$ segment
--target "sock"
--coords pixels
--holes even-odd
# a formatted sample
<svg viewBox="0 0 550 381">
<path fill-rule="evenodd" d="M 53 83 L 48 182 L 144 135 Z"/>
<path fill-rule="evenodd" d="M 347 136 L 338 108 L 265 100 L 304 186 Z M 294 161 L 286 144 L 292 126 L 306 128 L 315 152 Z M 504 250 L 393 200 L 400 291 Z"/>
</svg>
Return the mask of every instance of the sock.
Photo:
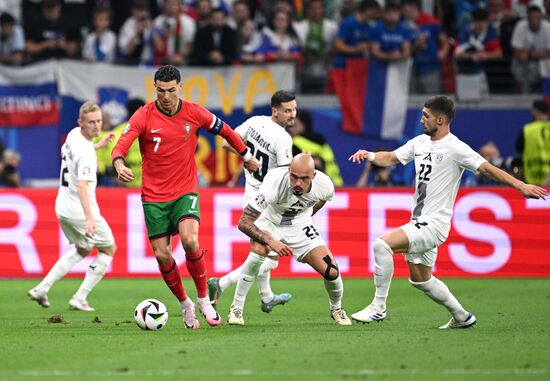
<svg viewBox="0 0 550 381">
<path fill-rule="evenodd" d="M 257 275 L 257 280 L 259 292 L 261 300 L 265 303 L 269 302 L 273 299 L 274 295 L 270 286 L 270 272 L 268 271 L 261 274 Z M 266 261 L 264 263 L 268 261 L 266 259 Z"/>
<path fill-rule="evenodd" d="M 242 264 L 241 266 L 240 266 L 229 273 L 223 276 L 219 279 L 219 285 L 222 291 L 223 291 L 227 288 L 233 284 L 237 283 L 240 277 L 243 266 Z"/>
<path fill-rule="evenodd" d="M 393 252 L 389 245 L 381 239 L 377 238 L 374 242 L 373 247 L 375 266 L 374 274 L 375 296 L 372 303 L 383 310 L 386 310 L 386 303 L 393 274 L 394 269 Z"/>
<path fill-rule="evenodd" d="M 183 285 L 179 269 L 173 257 L 172 257 L 170 262 L 166 265 L 159 265 L 159 269 L 166 284 L 179 301 L 182 302 L 186 300 L 187 298 Z"/>
<path fill-rule="evenodd" d="M 219 285 L 222 291 L 223 291 L 233 284 L 236 284 L 240 277 L 242 270 L 243 265 L 242 265 L 227 274 L 223 276 L 219 279 Z M 278 260 L 272 260 L 268 256 L 260 268 L 258 278 L 258 282 L 260 286 L 260 275 L 266 272 L 276 268 L 278 265 Z M 260 291 L 261 293 L 261 286 Z M 268 291 L 271 292 L 271 290 Z"/>
<path fill-rule="evenodd" d="M 206 274 L 206 264 L 204 256 L 207 250 L 201 250 L 200 248 L 194 253 L 186 253 L 186 265 L 189 273 L 193 279 L 197 290 L 197 295 L 199 298 L 203 298 L 207 297 L 208 293 L 207 279 Z"/>
<path fill-rule="evenodd" d="M 342 279 L 340 275 L 337 276 L 339 277 L 334 280 L 328 280 L 324 279 L 324 284 L 329 296 L 329 302 L 331 311 L 336 310 L 341 308 L 341 303 L 343 295 L 343 283 Z"/>
<path fill-rule="evenodd" d="M 75 295 L 77 299 L 86 300 L 88 295 L 97 284 L 103 277 L 107 270 L 113 258 L 113 257 L 108 255 L 104 253 L 99 252 L 96 258 L 88 268 L 84 279 L 79 289 Z"/>
<path fill-rule="evenodd" d="M 247 295 L 254 280 L 257 276 L 262 263 L 266 258 L 255 253 L 251 252 L 245 261 L 242 266 L 242 272 L 240 277 L 237 283 L 237 287 L 235 293 L 233 301 L 232 306 L 237 308 L 244 309 L 244 303 Z"/>
<path fill-rule="evenodd" d="M 271 301 L 274 296 L 270 284 L 270 271 L 278 267 L 278 260 L 267 257 L 266 258 L 260 267 L 258 276 L 257 277 L 257 281 L 260 295 L 262 302 L 266 303 Z"/>
<path fill-rule="evenodd" d="M 62 278 L 77 264 L 84 258 L 77 253 L 76 247 L 67 252 L 60 258 L 57 261 L 37 287 L 47 292 L 48 292 L 54 283 Z"/>
<path fill-rule="evenodd" d="M 181 310 L 183 310 L 190 307 L 193 303 L 191 299 L 186 296 L 185 295 L 185 299 L 181 301 L 180 300 L 180 304 Z"/>
<path fill-rule="evenodd" d="M 458 321 L 463 321 L 467 318 L 468 314 L 443 282 L 434 276 L 432 276 L 428 281 L 422 282 L 415 282 L 409 279 L 412 286 L 421 290 L 429 297 L 437 303 L 442 305 L 447 308 L 454 318 Z"/>
</svg>

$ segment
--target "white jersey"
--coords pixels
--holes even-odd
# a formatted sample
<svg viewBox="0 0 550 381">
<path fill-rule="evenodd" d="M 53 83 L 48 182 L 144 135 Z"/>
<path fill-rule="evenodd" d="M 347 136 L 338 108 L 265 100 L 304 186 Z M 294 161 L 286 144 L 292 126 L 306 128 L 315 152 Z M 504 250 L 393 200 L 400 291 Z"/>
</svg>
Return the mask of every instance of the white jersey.
<svg viewBox="0 0 550 381">
<path fill-rule="evenodd" d="M 288 166 L 292 159 L 292 138 L 284 128 L 272 120 L 270 116 L 255 116 L 250 118 L 234 130 L 243 139 L 250 150 L 252 155 L 258 159 L 260 163 L 260 169 L 253 173 L 245 171 L 246 182 L 245 189 L 245 199 L 250 198 L 259 188 L 267 173 L 270 169 L 282 166 Z"/>
<path fill-rule="evenodd" d="M 422 220 L 435 218 L 446 224 L 450 224 L 455 200 L 464 169 L 476 172 L 486 160 L 466 144 L 450 133 L 438 141 L 432 141 L 430 136 L 424 134 L 416 137 L 394 151 L 398 160 L 405 165 L 414 159 L 416 174 L 415 184 L 416 190 L 414 198 L 414 207 L 411 218 Z"/>
<path fill-rule="evenodd" d="M 290 183 L 288 168 L 284 168 L 275 168 L 269 171 L 255 197 L 251 199 L 249 205 L 258 211 L 262 212 L 262 217 L 277 226 L 308 225 L 312 223 L 312 218 L 313 206 L 320 201 L 331 201 L 334 194 L 334 185 L 328 176 L 318 170 L 312 182 L 311 191 L 298 196 L 293 193 Z"/>
<path fill-rule="evenodd" d="M 77 192 L 77 184 L 79 180 L 84 180 L 88 181 L 88 185 L 87 192 L 92 213 L 96 220 L 100 217 L 99 207 L 96 200 L 95 191 L 97 183 L 97 159 L 95 149 L 93 143 L 85 138 L 81 133 L 80 127 L 75 127 L 68 135 L 66 141 L 61 150 L 62 164 L 61 162 L 60 185 L 56 200 L 55 209 L 57 215 L 73 219 L 85 219 L 84 211 Z"/>
</svg>

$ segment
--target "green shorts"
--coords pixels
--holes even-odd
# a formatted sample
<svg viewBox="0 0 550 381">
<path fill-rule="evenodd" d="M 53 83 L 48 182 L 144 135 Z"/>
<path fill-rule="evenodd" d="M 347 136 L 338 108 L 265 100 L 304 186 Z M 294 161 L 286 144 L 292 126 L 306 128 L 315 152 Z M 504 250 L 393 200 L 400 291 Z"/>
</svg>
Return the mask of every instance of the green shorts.
<svg viewBox="0 0 550 381">
<path fill-rule="evenodd" d="M 175 200 L 167 202 L 142 202 L 144 214 L 149 239 L 176 234 L 178 233 L 178 223 L 185 218 L 193 218 L 200 221 L 199 193 L 188 193 Z"/>
</svg>

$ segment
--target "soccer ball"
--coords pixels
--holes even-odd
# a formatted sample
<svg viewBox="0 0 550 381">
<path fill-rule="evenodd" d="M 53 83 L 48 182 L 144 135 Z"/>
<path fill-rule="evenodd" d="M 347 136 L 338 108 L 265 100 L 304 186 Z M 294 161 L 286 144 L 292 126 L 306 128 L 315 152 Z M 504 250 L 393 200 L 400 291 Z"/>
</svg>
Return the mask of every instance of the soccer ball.
<svg viewBox="0 0 550 381">
<path fill-rule="evenodd" d="M 136 306 L 134 313 L 134 319 L 139 327 L 144 330 L 161 330 L 167 322 L 168 318 L 168 312 L 166 306 L 161 302 L 155 299 L 145 299 Z"/>
</svg>

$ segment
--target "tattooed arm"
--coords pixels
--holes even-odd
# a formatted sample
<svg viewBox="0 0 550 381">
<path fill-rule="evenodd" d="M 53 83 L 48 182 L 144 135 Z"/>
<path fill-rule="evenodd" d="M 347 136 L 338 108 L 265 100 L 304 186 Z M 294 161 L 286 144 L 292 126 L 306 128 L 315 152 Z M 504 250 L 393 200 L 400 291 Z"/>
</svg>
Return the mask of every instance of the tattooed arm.
<svg viewBox="0 0 550 381">
<path fill-rule="evenodd" d="M 281 256 L 292 255 L 292 251 L 288 246 L 277 240 L 268 232 L 260 230 L 254 223 L 260 215 L 261 213 L 253 208 L 247 204 L 239 221 L 238 229 L 251 238 L 252 240 L 270 247 L 270 248 Z"/>
<path fill-rule="evenodd" d="M 316 214 L 326 203 L 326 201 L 324 200 L 320 200 L 320 201 L 316 203 L 313 207 L 313 209 L 312 216 Z"/>
<path fill-rule="evenodd" d="M 269 240 L 272 239 L 271 235 L 266 233 L 258 228 L 254 223 L 260 215 L 261 213 L 253 208 L 247 204 L 239 221 L 238 229 L 255 241 L 267 245 Z"/>
</svg>

